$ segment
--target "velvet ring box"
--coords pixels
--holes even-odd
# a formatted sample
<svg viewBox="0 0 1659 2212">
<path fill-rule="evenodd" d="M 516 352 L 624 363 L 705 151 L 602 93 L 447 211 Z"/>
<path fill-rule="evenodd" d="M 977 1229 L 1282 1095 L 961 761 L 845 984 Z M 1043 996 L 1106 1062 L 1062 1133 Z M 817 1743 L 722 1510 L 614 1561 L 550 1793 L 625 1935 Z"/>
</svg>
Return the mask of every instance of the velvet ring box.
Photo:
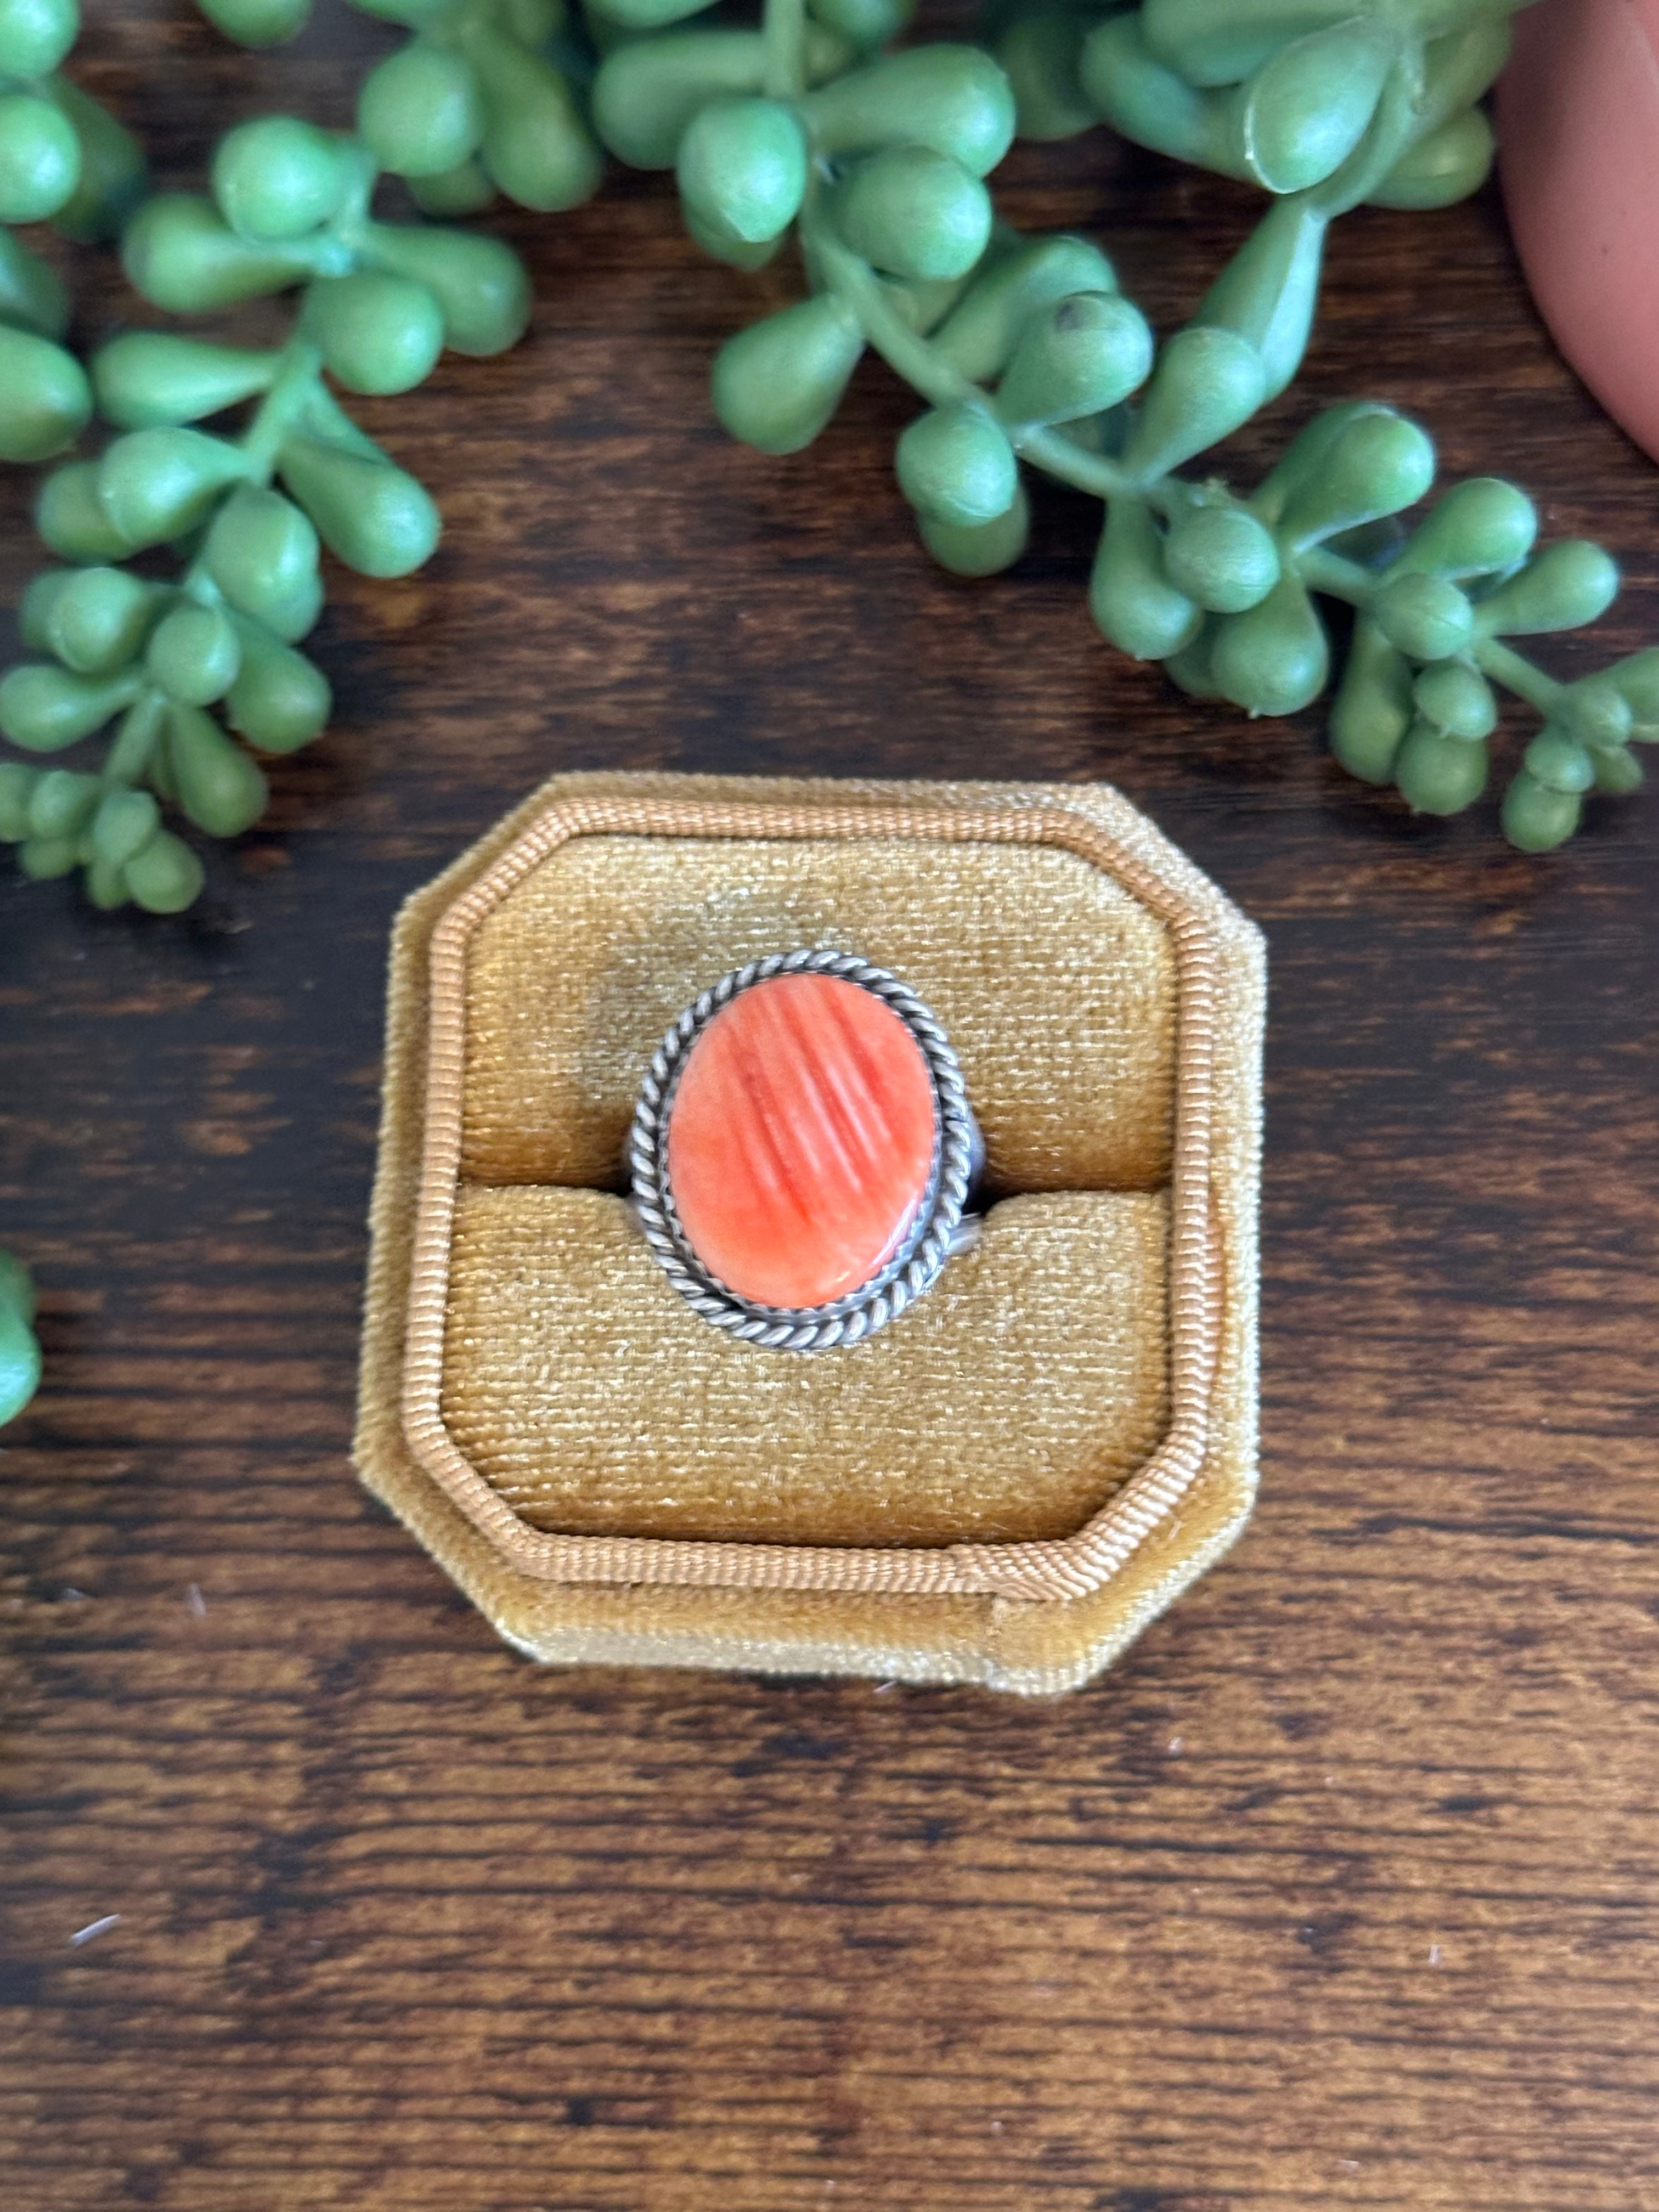
<svg viewBox="0 0 1659 2212">
<path fill-rule="evenodd" d="M 514 1645 L 538 1659 L 832 1672 L 1052 1693 L 1094 1674 L 1232 1541 L 1249 1512 L 1255 1473 L 1256 1243 L 1263 956 L 1255 928 L 1120 794 L 1103 787 L 835 782 L 591 774 L 556 778 L 407 903 L 396 928 L 356 1448 L 360 1472 Z M 822 945 L 855 951 L 901 975 L 937 1012 L 957 1051 L 987 1144 L 985 1234 L 908 1313 L 856 1348 L 805 1357 L 732 1342 L 677 1297 L 633 1222 L 618 1166 L 641 1078 L 667 1025 L 715 976 L 764 953 Z"/>
</svg>

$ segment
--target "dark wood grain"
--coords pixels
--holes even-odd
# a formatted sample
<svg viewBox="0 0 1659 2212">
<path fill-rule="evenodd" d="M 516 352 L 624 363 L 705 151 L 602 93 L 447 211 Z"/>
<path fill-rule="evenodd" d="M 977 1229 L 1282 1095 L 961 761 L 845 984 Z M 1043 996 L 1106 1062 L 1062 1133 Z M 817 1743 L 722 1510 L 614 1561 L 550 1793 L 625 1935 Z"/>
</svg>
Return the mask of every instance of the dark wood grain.
<svg viewBox="0 0 1659 2212">
<path fill-rule="evenodd" d="M 16 2212 L 1634 2212 L 1658 2203 L 1656 1342 L 1659 1338 L 1659 811 L 1638 799 L 1543 865 L 1504 852 L 1486 820 L 1415 826 L 1329 768 L 1311 721 L 1251 726 L 1188 704 L 1099 645 L 1082 608 L 1092 509 L 1054 494 L 1014 576 L 967 588 L 919 556 L 890 482 L 904 395 L 872 371 L 816 452 L 773 464 L 729 445 L 704 401 L 711 347 L 787 280 L 723 272 L 687 246 L 660 182 L 627 179 L 571 218 L 501 220 L 533 264 L 541 305 L 526 344 L 363 412 L 443 498 L 445 549 L 407 583 L 337 582 L 319 641 L 342 702 L 332 736 L 277 772 L 270 820 L 218 864 L 204 910 L 182 926 L 93 916 L 69 888 L 0 884 L 6 1086 L 0 1225 L 40 1273 L 47 1388 L 5 1441 L 8 1848 L 0 2175 Z M 1273 953 L 1263 1503 L 1243 1545 L 1096 1688 L 1048 1705 L 860 1685 L 528 1668 L 355 1486 L 347 1462 L 387 926 L 399 899 L 553 769 L 593 764 L 1115 779 L 1266 925 Z M 1512 470 L 1542 495 L 1553 527 L 1604 537 L 1632 576 L 1608 647 L 1659 635 L 1659 479 L 1579 391 L 1534 322 L 1491 197 L 1437 217 L 1361 214 L 1341 228 L 1322 337 L 1280 419 L 1362 390 L 1422 412 L 1453 471 Z M 226 120 L 278 104 L 345 119 L 343 46 L 380 36 L 327 16 L 287 56 L 237 57 L 174 9 L 94 20 L 82 71 L 186 173 Z M 1008 164 L 1012 212 L 1098 234 L 1158 318 L 1178 315 L 1249 219 L 1247 197 L 1096 137 Z M 6 603 L 36 562 L 18 474 L 0 485 Z M 86 258 L 88 334 L 134 312 Z"/>
</svg>

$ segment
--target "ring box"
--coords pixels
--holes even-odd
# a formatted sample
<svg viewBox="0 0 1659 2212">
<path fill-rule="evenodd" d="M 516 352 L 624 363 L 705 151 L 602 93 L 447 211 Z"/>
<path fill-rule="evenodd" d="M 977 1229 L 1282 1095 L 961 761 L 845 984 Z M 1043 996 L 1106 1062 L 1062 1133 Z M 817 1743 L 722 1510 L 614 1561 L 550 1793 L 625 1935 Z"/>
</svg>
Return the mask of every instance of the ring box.
<svg viewBox="0 0 1659 2212">
<path fill-rule="evenodd" d="M 1249 1515 L 1256 1475 L 1256 1245 L 1264 958 L 1255 928 L 1120 795 L 1103 787 L 807 781 L 597 774 L 557 777 L 406 904 L 393 934 L 386 1080 L 356 1450 L 360 1472 L 512 1644 L 536 1658 L 835 1673 L 1052 1693 L 1096 1674 L 1233 1540 Z M 623 1196 L 621 1149 L 641 1075 L 669 1023 L 715 975 L 795 945 L 851 950 L 902 976 L 936 1012 L 958 1054 L 987 1146 L 985 1234 L 905 1316 L 862 1345 L 806 1358 L 731 1341 L 679 1299 L 651 1255 Z"/>
</svg>

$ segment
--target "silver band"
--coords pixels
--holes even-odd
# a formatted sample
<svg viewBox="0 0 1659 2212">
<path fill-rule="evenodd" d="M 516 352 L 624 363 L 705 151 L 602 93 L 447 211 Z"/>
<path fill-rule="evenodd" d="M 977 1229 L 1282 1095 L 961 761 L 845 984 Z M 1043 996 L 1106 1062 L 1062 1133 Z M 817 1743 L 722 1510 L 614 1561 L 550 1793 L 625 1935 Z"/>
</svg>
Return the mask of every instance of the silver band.
<svg viewBox="0 0 1659 2212">
<path fill-rule="evenodd" d="M 644 1080 L 629 1139 L 628 1159 L 635 1210 L 647 1243 L 674 1287 L 698 1313 L 734 1337 L 768 1348 L 812 1352 L 853 1346 L 887 1324 L 932 1286 L 949 1255 L 977 1242 L 978 1220 L 963 1213 L 983 1159 L 982 1139 L 966 1101 L 959 1063 L 939 1024 L 926 1005 L 892 974 L 852 954 L 803 950 L 766 957 L 728 973 L 697 999 L 667 1031 Z M 678 1081 L 691 1044 L 713 1018 L 742 992 L 776 976 L 805 973 L 832 975 L 868 990 L 902 1018 L 922 1052 L 933 1086 L 936 1107 L 934 1156 L 929 1182 L 911 1230 L 893 1257 L 859 1289 L 832 1303 L 811 1308 L 776 1308 L 746 1300 L 725 1285 L 700 1261 L 680 1225 L 668 1176 L 665 1136 Z"/>
</svg>

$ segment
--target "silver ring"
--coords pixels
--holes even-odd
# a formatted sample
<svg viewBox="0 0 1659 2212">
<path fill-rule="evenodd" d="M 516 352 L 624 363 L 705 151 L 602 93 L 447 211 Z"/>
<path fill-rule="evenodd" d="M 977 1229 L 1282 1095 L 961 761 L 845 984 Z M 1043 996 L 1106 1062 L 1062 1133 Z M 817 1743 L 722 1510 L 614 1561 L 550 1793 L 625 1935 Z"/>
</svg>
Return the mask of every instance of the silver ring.
<svg viewBox="0 0 1659 2212">
<path fill-rule="evenodd" d="M 642 1084 L 627 1146 L 634 1205 L 645 1239 L 674 1287 L 700 1315 L 738 1340 L 771 1349 L 814 1352 L 856 1345 L 896 1318 L 933 1285 L 949 1256 L 978 1241 L 979 1220 L 966 1210 L 984 1158 L 982 1139 L 966 1098 L 959 1062 L 939 1023 L 926 1005 L 891 973 L 858 957 L 841 951 L 802 950 L 757 960 L 726 974 L 697 998 L 667 1030 Z M 781 976 L 831 977 L 867 991 L 897 1017 L 918 1047 L 933 1094 L 933 1131 L 931 1167 L 913 1214 L 870 1277 L 843 1294 L 817 1305 L 768 1305 L 731 1287 L 700 1257 L 681 1221 L 670 1178 L 668 1133 L 680 1084 L 697 1040 L 738 996 Z"/>
</svg>

